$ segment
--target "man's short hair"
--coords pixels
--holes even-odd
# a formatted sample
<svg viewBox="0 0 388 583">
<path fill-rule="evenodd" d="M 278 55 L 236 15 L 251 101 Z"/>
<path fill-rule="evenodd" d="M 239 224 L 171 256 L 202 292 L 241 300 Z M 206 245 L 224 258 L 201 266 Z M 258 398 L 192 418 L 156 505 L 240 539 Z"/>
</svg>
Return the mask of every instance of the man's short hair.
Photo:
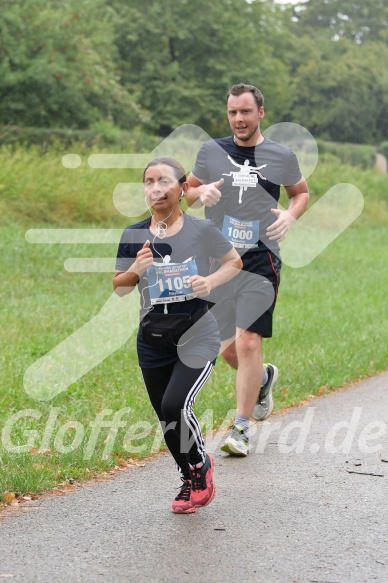
<svg viewBox="0 0 388 583">
<path fill-rule="evenodd" d="M 264 97 L 260 90 L 254 86 L 248 84 L 240 83 L 232 86 L 230 90 L 227 93 L 227 102 L 230 95 L 237 96 L 249 92 L 253 95 L 259 110 L 264 104 Z"/>
</svg>

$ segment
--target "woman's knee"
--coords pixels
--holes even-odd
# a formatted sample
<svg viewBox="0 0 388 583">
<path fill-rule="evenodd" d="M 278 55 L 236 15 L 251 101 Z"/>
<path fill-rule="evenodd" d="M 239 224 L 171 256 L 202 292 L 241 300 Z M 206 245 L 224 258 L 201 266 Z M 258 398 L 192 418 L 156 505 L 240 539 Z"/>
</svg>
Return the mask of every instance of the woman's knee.
<svg viewBox="0 0 388 583">
<path fill-rule="evenodd" d="M 221 348 L 223 358 L 232 366 L 238 365 L 237 364 L 237 355 L 235 342 L 234 341 L 229 343 L 222 343 Z"/>
<path fill-rule="evenodd" d="M 184 404 L 179 401 L 179 399 L 169 398 L 164 398 L 161 404 L 161 408 L 163 419 L 168 423 L 175 421 L 179 422 L 181 417 Z"/>
</svg>

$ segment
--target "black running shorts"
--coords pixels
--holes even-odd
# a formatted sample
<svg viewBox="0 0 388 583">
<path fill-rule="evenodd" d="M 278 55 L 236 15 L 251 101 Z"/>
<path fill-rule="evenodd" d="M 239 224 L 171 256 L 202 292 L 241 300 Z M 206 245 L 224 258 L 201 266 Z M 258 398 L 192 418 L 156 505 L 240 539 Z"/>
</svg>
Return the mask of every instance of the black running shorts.
<svg viewBox="0 0 388 583">
<path fill-rule="evenodd" d="M 272 337 L 272 323 L 280 279 L 281 260 L 269 250 L 259 250 L 255 249 L 244 254 L 242 258 L 243 262 L 243 269 L 236 277 L 215 289 L 211 294 L 209 300 L 215 304 L 210 310 L 216 319 L 220 330 L 221 340 L 229 339 L 235 335 L 237 327 L 254 332 L 264 337 Z M 218 269 L 218 265 L 212 269 Z"/>
</svg>

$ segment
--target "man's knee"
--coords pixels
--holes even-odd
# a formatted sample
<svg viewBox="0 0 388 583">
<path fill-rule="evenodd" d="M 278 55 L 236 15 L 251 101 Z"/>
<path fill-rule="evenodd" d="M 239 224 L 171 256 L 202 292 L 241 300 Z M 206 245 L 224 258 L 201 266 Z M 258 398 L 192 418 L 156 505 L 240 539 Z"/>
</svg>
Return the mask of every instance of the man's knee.
<svg viewBox="0 0 388 583">
<path fill-rule="evenodd" d="M 262 337 L 258 334 L 245 329 L 241 334 L 237 335 L 236 342 L 236 350 L 239 358 L 245 356 L 249 357 L 249 355 L 256 353 L 261 350 L 262 346 Z"/>
</svg>

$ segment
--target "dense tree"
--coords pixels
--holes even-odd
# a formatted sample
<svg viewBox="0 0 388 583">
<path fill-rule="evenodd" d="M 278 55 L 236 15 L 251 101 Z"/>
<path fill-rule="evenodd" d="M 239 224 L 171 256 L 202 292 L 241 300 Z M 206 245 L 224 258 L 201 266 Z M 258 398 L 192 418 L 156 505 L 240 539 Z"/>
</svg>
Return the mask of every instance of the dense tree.
<svg viewBox="0 0 388 583">
<path fill-rule="evenodd" d="M 305 27 L 310 26 L 314 29 L 320 28 L 325 30 L 335 40 L 341 38 L 347 38 L 358 43 L 380 40 L 386 42 L 388 41 L 388 3 L 384 0 L 302 0 L 294 9 L 294 17 Z"/>
<path fill-rule="evenodd" d="M 372 45 L 357 48 L 341 43 L 334 54 L 321 53 L 319 61 L 316 52 L 299 67 L 296 75 L 299 85 L 294 106 L 294 116 L 300 123 L 304 124 L 316 135 L 329 140 L 379 144 L 387 133 L 388 127 L 387 113 L 388 109 L 388 76 L 381 74 L 381 62 L 388 58 L 388 47 Z"/>
<path fill-rule="evenodd" d="M 86 127 L 105 116 L 120 121 L 124 108 L 133 119 L 137 119 L 130 98 L 120 84 L 114 60 L 114 13 L 104 0 L 83 1 L 71 0 L 64 2 L 57 0 L 25 0 L 21 2 L 0 0 L 0 82 L 1 122 L 21 125 L 72 127 Z"/>
<path fill-rule="evenodd" d="M 288 80 L 287 70 L 279 59 L 271 58 L 271 31 L 264 17 L 272 7 L 266 2 L 259 1 L 248 3 L 244 0 L 219 0 L 211 2 L 200 0 L 194 3 L 189 0 L 173 1 L 148 0 L 141 4 L 134 0 L 124 1 L 119 9 L 118 2 L 111 2 L 120 11 L 122 23 L 118 30 L 117 44 L 120 52 L 123 83 L 135 100 L 151 112 L 150 127 L 162 134 L 168 134 L 181 123 L 196 123 L 211 134 L 227 131 L 224 106 L 226 90 L 234 83 L 243 81 L 258 85 L 271 100 L 278 113 L 288 106 L 285 97 Z"/>
<path fill-rule="evenodd" d="M 244 81 L 258 86 L 265 95 L 266 115 L 262 127 L 282 121 L 292 121 L 302 124 L 318 137 L 334 140 L 378 143 L 386 138 L 388 131 L 388 77 L 385 64 L 388 56 L 388 3 L 384 0 L 305 0 L 287 5 L 276 0 L 163 0 L 69 0 L 65 3 L 58 0 L 0 0 L 0 123 L 44 127 L 81 128 L 116 126 L 125 129 L 143 128 L 154 134 L 167 135 L 181 124 L 196 123 L 211 135 L 220 135 L 229 131 L 224 107 L 226 90 L 234 83 Z"/>
<path fill-rule="evenodd" d="M 379 144 L 388 133 L 388 77 L 385 71 L 385 63 L 388 56 L 388 45 L 383 39 L 387 32 L 388 7 L 379 0 L 340 0 L 305 0 L 300 6 L 289 8 L 288 16 L 293 18 L 291 27 L 293 48 L 288 54 L 287 61 L 295 83 L 293 119 L 305 125 L 317 136 L 331 140 Z"/>
</svg>

